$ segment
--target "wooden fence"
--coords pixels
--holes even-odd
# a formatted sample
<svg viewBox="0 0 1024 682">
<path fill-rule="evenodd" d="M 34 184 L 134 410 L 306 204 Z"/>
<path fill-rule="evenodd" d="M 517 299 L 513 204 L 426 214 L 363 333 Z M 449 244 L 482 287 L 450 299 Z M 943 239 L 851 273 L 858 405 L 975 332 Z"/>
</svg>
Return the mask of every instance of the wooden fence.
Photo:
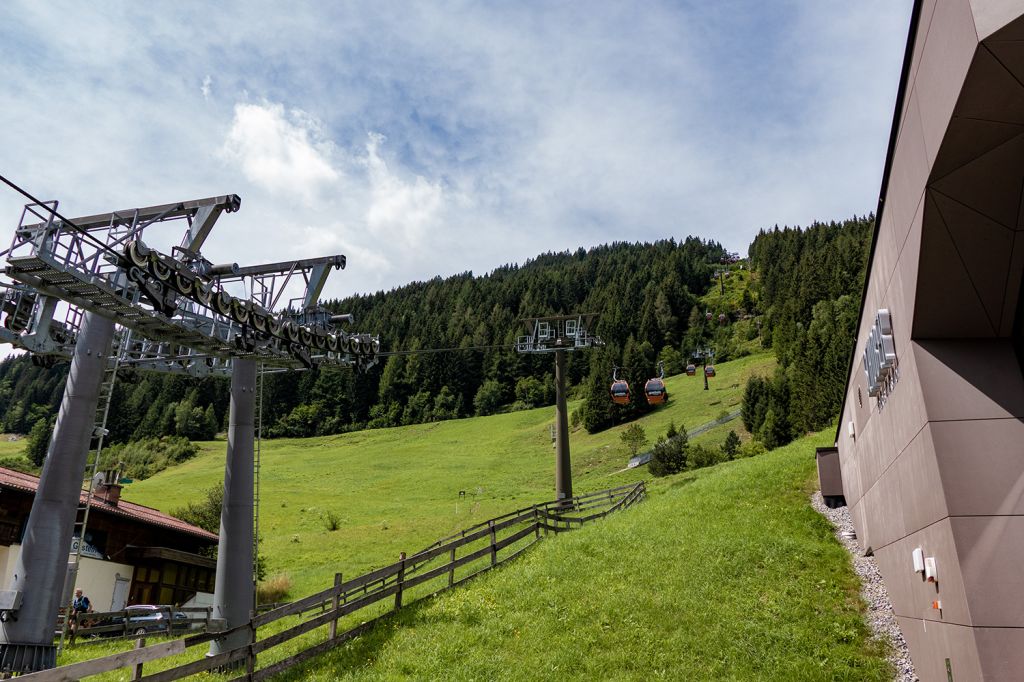
<svg viewBox="0 0 1024 682">
<path fill-rule="evenodd" d="M 401 608 L 409 591 L 437 580 L 437 586 L 417 590 L 420 599 L 447 590 L 521 554 L 546 534 L 565 532 L 636 504 L 647 496 L 644 481 L 631 485 L 527 507 L 489 520 L 441 540 L 409 557 L 403 552 L 397 562 L 346 581 L 338 573 L 332 586 L 322 591 L 262 613 L 252 612 L 250 622 L 218 632 L 206 632 L 149 646 L 140 638 L 134 650 L 21 676 L 39 682 L 72 681 L 126 667 L 131 668 L 131 679 L 158 682 L 176 680 L 203 672 L 234 669 L 243 674 L 233 680 L 261 681 L 324 653 L 372 628 L 376 622 Z M 181 653 L 190 648 L 242 631 L 249 634 L 248 645 L 145 676 L 142 665 Z M 257 656 L 275 647 L 326 625 L 326 639 L 293 655 L 257 669 Z M 338 619 L 388 599 L 393 600 L 393 607 L 347 631 L 338 632 Z M 257 630 L 285 618 L 313 613 L 306 620 L 259 640 Z M 466 570 L 457 577 L 459 568 Z"/>
</svg>

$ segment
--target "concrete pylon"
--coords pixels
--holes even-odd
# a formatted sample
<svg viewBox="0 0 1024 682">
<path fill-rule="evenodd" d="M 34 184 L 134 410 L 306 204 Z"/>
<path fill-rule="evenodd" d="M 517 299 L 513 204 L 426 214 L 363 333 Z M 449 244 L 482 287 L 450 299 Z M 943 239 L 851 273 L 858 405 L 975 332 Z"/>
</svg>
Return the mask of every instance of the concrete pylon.
<svg viewBox="0 0 1024 682">
<path fill-rule="evenodd" d="M 94 428 L 99 394 L 108 362 L 114 330 L 114 321 L 86 312 L 76 344 L 62 402 L 26 528 L 20 555 L 16 563 L 10 587 L 3 595 L 4 606 L 15 606 L 0 624 L 0 670 L 10 672 L 29 672 L 55 667 L 54 631 L 67 574 L 72 537 L 87 459 Z"/>
<path fill-rule="evenodd" d="M 214 617 L 225 619 L 228 629 L 247 623 L 254 603 L 253 565 L 255 396 L 257 368 L 255 359 L 233 359 L 228 439 L 217 563 L 214 602 Z M 250 641 L 250 632 L 243 630 L 212 642 L 209 654 L 214 655 L 247 645 Z"/>
<path fill-rule="evenodd" d="M 556 462 L 555 473 L 556 499 L 560 500 L 573 497 L 568 431 L 568 423 L 565 382 L 566 363 L 564 350 L 556 350 L 555 355 L 556 413 Z"/>
</svg>

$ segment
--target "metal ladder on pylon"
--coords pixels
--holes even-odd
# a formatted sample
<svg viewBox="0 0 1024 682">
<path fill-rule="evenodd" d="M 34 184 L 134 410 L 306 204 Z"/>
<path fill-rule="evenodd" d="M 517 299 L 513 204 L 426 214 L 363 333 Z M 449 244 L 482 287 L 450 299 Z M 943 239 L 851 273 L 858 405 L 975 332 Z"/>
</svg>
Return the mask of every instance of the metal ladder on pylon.
<svg viewBox="0 0 1024 682">
<path fill-rule="evenodd" d="M 74 559 L 68 573 L 77 580 L 83 549 L 86 543 L 86 532 L 93 498 L 95 478 L 100 469 L 100 463 L 104 442 L 108 432 L 106 427 L 123 349 L 130 346 L 131 329 L 122 329 L 120 334 L 115 333 L 114 341 L 99 392 L 93 431 L 93 436 L 97 442 L 96 448 L 92 453 L 91 463 L 87 461 L 86 470 L 87 476 L 84 480 L 85 502 L 79 504 L 75 519 L 73 537 L 77 535 L 78 541 L 74 548 Z M 72 613 L 72 601 L 65 605 L 66 611 L 58 651 L 62 651 L 67 635 Z"/>
<path fill-rule="evenodd" d="M 264 365 L 259 363 L 257 370 L 256 407 L 256 435 L 254 453 L 254 483 L 253 500 L 254 504 L 253 551 L 253 565 L 252 570 L 253 588 L 253 611 L 258 607 L 257 589 L 258 585 L 259 550 L 260 484 L 261 454 L 264 374 Z"/>
</svg>

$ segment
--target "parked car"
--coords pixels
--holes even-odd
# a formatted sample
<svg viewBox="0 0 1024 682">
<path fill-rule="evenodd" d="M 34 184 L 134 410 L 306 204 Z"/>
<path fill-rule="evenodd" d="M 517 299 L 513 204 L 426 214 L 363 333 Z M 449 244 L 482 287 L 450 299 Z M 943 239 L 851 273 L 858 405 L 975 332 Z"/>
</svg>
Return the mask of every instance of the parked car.
<svg viewBox="0 0 1024 682">
<path fill-rule="evenodd" d="M 167 632 L 167 622 L 168 610 L 173 607 L 150 605 L 132 605 L 125 608 L 128 622 L 128 633 L 140 636 L 148 633 L 159 632 Z M 171 633 L 178 633 L 186 631 L 191 627 L 188 615 L 179 611 L 171 611 Z M 111 624 L 124 624 L 124 617 L 119 616 L 112 619 Z"/>
</svg>

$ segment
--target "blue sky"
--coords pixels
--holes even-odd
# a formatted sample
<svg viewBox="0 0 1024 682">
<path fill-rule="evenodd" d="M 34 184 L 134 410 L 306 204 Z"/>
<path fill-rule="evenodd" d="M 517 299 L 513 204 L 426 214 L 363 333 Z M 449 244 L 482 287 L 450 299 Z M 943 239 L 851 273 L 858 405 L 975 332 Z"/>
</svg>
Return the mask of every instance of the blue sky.
<svg viewBox="0 0 1024 682">
<path fill-rule="evenodd" d="M 760 227 L 844 218 L 875 209 L 910 10 L 911 0 L 809 1 L 805 2 L 223 3 L 5 3 L 0 6 L 0 131 L 0 172 L 73 216 L 229 193 L 242 195 L 242 211 L 222 218 L 205 249 L 211 260 L 252 263 L 335 253 L 347 254 L 350 266 L 334 276 L 326 293 L 333 296 L 391 288 L 410 281 L 471 270 L 477 274 L 545 252 L 607 243 L 700 235 L 742 252 Z M 24 200 L 6 189 L 0 195 L 0 214 L 14 230 Z"/>
</svg>

